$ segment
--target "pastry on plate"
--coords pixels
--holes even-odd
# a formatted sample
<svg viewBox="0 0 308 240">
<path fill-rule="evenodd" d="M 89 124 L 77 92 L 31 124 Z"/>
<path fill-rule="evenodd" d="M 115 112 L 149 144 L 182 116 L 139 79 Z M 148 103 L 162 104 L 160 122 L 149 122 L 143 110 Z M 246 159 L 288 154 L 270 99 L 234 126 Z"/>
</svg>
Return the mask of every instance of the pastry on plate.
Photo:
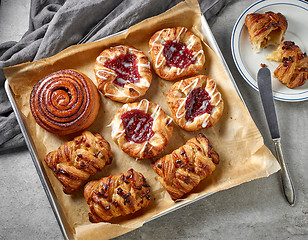
<svg viewBox="0 0 308 240">
<path fill-rule="evenodd" d="M 116 113 L 110 125 L 112 129 L 112 133 L 111 134 L 114 141 L 119 145 L 122 150 L 131 156 L 140 159 L 152 158 L 160 154 L 165 148 L 173 132 L 172 118 L 165 114 L 158 104 L 150 102 L 144 99 L 139 102 L 125 104 Z"/>
<path fill-rule="evenodd" d="M 81 135 L 59 147 L 58 150 L 48 153 L 44 159 L 48 166 L 53 172 L 55 176 L 62 184 L 64 193 L 69 194 L 73 194 L 89 177 L 97 172 L 102 170 L 105 165 L 111 164 L 112 156 L 109 143 L 98 133 L 94 134 L 88 131 L 84 131 Z"/>
<path fill-rule="evenodd" d="M 174 80 L 186 76 L 191 76 L 196 74 L 200 72 L 205 62 L 205 57 L 204 53 L 200 39 L 186 28 L 184 27 L 175 27 L 173 28 L 169 28 L 163 29 L 155 33 L 151 38 L 149 44 L 151 54 L 153 63 L 153 67 L 157 75 L 164 79 L 169 80 Z"/>
<path fill-rule="evenodd" d="M 88 215 L 90 221 L 94 223 L 107 221 L 115 217 L 123 216 L 134 213 L 139 210 L 148 206 L 151 198 L 150 193 L 150 187 L 147 183 L 146 180 L 142 174 L 132 169 L 119 175 L 112 175 L 96 181 L 91 181 L 84 186 L 84 196 L 89 207 L 90 211 Z"/>
<path fill-rule="evenodd" d="M 35 120 L 41 127 L 50 132 L 59 135 L 65 135 L 81 131 L 89 127 L 94 121 L 98 113 L 100 105 L 100 97 L 97 89 L 93 82 L 84 74 L 76 70 L 68 69 L 70 70 L 62 70 L 54 72 L 40 80 L 33 88 L 30 97 L 30 109 Z"/>
<path fill-rule="evenodd" d="M 158 179 L 163 186 L 168 192 L 173 200 L 179 199 L 185 194 L 189 192 L 200 183 L 200 181 L 211 175 L 216 168 L 216 166 L 219 162 L 219 154 L 214 150 L 209 141 L 204 135 L 200 133 L 195 137 L 187 141 L 187 143 L 169 154 L 161 158 L 151 165 L 152 167 L 158 175 Z"/>
<path fill-rule="evenodd" d="M 106 49 L 100 53 L 100 55 L 96 58 L 96 62 L 94 68 L 95 75 L 98 82 L 98 88 L 105 96 L 115 101 L 122 102 L 122 103 L 131 102 L 144 95 L 150 86 L 152 77 L 152 75 L 148 58 L 142 51 L 130 46 L 121 45 Z"/>
<path fill-rule="evenodd" d="M 283 41 L 286 30 L 288 26 L 287 20 L 286 20 L 285 16 L 280 13 L 276 13 L 269 11 L 263 14 L 259 13 L 252 13 L 247 15 L 245 19 L 245 24 L 248 29 L 251 45 L 252 43 L 253 49 L 258 53 L 261 49 L 270 45 L 279 45 Z"/>
<path fill-rule="evenodd" d="M 306 54 L 302 52 L 300 48 L 294 42 L 290 41 L 285 41 L 274 51 L 269 55 L 265 58 L 272 61 L 281 62 L 274 72 L 274 77 L 278 79 L 281 83 L 285 84 L 289 88 L 294 88 L 304 85 L 308 77 L 308 58 Z"/>
<path fill-rule="evenodd" d="M 222 99 L 221 94 L 217 89 L 216 84 L 212 79 L 204 75 L 199 75 L 194 77 L 182 80 L 175 83 L 170 89 L 167 97 L 167 101 L 170 108 L 172 112 L 175 122 L 182 128 L 188 131 L 193 131 L 214 126 L 214 125 L 220 118 L 222 116 L 224 104 Z"/>
</svg>

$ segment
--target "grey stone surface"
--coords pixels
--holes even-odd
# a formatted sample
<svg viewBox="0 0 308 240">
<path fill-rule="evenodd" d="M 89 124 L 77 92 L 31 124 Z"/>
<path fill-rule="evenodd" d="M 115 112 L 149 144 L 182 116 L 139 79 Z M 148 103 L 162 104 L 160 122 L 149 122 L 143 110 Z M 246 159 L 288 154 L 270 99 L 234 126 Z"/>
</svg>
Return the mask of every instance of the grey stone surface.
<svg viewBox="0 0 308 240">
<path fill-rule="evenodd" d="M 292 239 L 301 240 L 308 239 L 308 167 L 307 163 L 308 147 L 308 129 L 307 124 L 308 110 L 308 101 L 296 103 L 279 102 L 275 101 L 278 115 L 284 152 L 295 185 L 297 196 L 297 204 L 291 208 L 284 199 L 280 189 L 279 172 L 269 177 L 249 182 L 233 188 L 215 194 L 148 223 L 142 227 L 116 239 L 254 239 Z M 0 239 L 62 239 L 62 235 L 41 184 L 27 149 L 0 153 L 0 187 L 1 191 L 0 204 Z M 241 92 L 253 119 L 263 135 L 266 144 L 273 152 L 273 147 L 266 124 L 258 93 L 247 84 L 236 69 L 231 55 L 230 44 L 230 39 L 233 26 L 236 20 L 243 10 L 255 1 L 246 0 L 244 1 L 234 1 L 226 7 L 212 27 L 213 32 L 230 69 Z M 27 29 L 30 0 L 2 0 L 0 10 L 0 42 L 11 40 L 18 40 Z"/>
</svg>

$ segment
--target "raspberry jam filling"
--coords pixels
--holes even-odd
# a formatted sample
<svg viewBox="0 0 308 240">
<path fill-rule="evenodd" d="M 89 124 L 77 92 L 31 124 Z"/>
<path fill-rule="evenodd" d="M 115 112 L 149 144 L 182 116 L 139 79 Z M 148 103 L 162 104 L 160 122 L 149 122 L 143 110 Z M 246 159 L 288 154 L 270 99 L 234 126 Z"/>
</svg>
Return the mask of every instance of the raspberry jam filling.
<svg viewBox="0 0 308 240">
<path fill-rule="evenodd" d="M 149 140 L 154 134 L 153 129 L 152 131 L 153 122 L 153 118 L 148 114 L 143 111 L 135 109 L 122 114 L 121 119 L 124 126 L 125 132 L 125 137 L 127 141 L 132 141 L 136 143 L 142 143 Z"/>
<path fill-rule="evenodd" d="M 195 117 L 196 117 L 205 113 L 211 114 L 212 110 L 212 107 L 210 103 L 211 98 L 205 89 L 201 87 L 198 88 L 194 89 L 193 89 L 188 95 L 185 106 L 186 113 L 185 114 L 185 119 L 188 121 L 193 121 Z"/>
<path fill-rule="evenodd" d="M 193 51 L 188 49 L 185 43 L 173 41 L 171 40 L 167 40 L 164 45 L 163 54 L 166 60 L 166 66 L 170 67 L 172 66 L 183 69 L 191 64 L 194 64 L 196 59 L 192 53 L 193 53 Z"/>
<path fill-rule="evenodd" d="M 137 58 L 134 54 L 128 53 L 120 55 L 109 61 L 105 62 L 104 66 L 115 71 L 117 75 L 117 77 L 114 81 L 114 83 L 122 87 L 127 83 L 135 83 L 139 82 L 140 78 L 140 76 L 138 70 L 137 62 Z"/>
</svg>

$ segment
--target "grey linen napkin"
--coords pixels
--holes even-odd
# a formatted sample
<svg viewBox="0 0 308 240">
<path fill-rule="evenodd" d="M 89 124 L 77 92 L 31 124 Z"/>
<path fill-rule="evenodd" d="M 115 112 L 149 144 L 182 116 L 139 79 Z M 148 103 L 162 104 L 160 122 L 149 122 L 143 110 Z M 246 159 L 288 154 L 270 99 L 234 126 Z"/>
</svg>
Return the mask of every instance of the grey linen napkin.
<svg viewBox="0 0 308 240">
<path fill-rule="evenodd" d="M 86 41 L 90 42 L 120 31 L 129 27 L 145 19 L 160 14 L 180 2 L 180 0 L 95 0 L 88 1 L 72 0 L 32 0 L 30 12 L 29 29 L 24 35 L 19 42 L 7 42 L 0 45 L 0 151 L 12 148 L 17 148 L 25 145 L 24 139 L 21 133 L 11 106 L 4 91 L 4 84 L 5 78 L 2 69 L 6 67 L 51 56 L 57 53 L 71 45 L 76 44 L 92 29 L 95 34 Z M 231 0 L 199 0 L 201 10 L 210 24 L 214 22 L 216 17 L 219 13 Z"/>
</svg>

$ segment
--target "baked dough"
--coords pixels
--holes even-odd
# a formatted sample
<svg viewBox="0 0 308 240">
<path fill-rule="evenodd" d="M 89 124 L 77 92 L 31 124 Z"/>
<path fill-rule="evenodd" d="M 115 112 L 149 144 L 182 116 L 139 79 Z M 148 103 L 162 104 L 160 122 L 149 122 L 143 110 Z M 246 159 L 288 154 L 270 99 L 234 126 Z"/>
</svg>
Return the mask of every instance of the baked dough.
<svg viewBox="0 0 308 240">
<path fill-rule="evenodd" d="M 59 135 L 65 135 L 81 131 L 89 127 L 94 121 L 98 113 L 100 105 L 100 97 L 97 89 L 93 82 L 84 74 L 76 70 L 68 69 L 70 70 L 61 70 L 50 74 L 42 79 L 34 86 L 30 96 L 30 109 L 35 120 L 41 127 L 50 132 Z"/>
<path fill-rule="evenodd" d="M 48 166 L 53 172 L 55 176 L 62 184 L 64 193 L 69 194 L 73 194 L 90 176 L 103 169 L 104 166 L 111 164 L 112 156 L 109 143 L 98 133 L 94 134 L 88 131 L 84 131 L 80 136 L 74 138 L 74 140 L 67 142 L 56 150 L 46 155 L 45 159 L 44 159 Z"/>
<path fill-rule="evenodd" d="M 306 54 L 302 52 L 300 48 L 291 41 L 285 41 L 274 51 L 265 59 L 274 61 L 281 62 L 274 72 L 274 77 L 278 79 L 281 83 L 285 84 L 289 88 L 295 88 L 305 84 L 308 77 L 308 58 Z"/>
<path fill-rule="evenodd" d="M 114 217 L 123 216 L 133 213 L 148 206 L 151 198 L 150 193 L 150 186 L 146 182 L 146 180 L 142 174 L 131 169 L 127 172 L 120 175 L 105 177 L 97 181 L 92 181 L 86 184 L 84 191 L 84 196 L 88 205 L 89 205 L 90 211 L 88 215 L 90 221 L 94 223 L 98 222 L 107 221 Z"/>
<path fill-rule="evenodd" d="M 200 72 L 205 62 L 205 58 L 204 53 L 202 46 L 201 41 L 198 37 L 184 27 L 175 27 L 161 30 L 155 33 L 151 38 L 149 44 L 152 59 L 153 63 L 153 67 L 158 76 L 164 79 L 169 80 L 174 80 L 185 76 L 189 76 L 194 75 Z"/>
<path fill-rule="evenodd" d="M 252 13 L 247 15 L 245 19 L 245 24 L 248 29 L 248 32 L 250 37 L 250 41 L 255 51 L 258 52 L 263 48 L 272 45 L 279 45 L 283 41 L 284 37 L 288 24 L 286 18 L 280 13 L 274 13 L 270 11 L 263 14 L 257 13 Z"/>
<path fill-rule="evenodd" d="M 214 150 L 209 141 L 204 135 L 200 133 L 195 137 L 187 141 L 187 143 L 169 154 L 161 158 L 151 165 L 152 167 L 158 175 L 158 179 L 163 186 L 168 192 L 173 200 L 179 199 L 185 194 L 189 192 L 200 183 L 200 181 L 211 175 L 216 168 L 216 166 L 219 162 L 219 154 Z"/>
<path fill-rule="evenodd" d="M 140 159 L 152 158 L 158 155 L 163 151 L 172 135 L 173 129 L 172 118 L 165 114 L 158 104 L 150 102 L 144 99 L 139 102 L 124 104 L 118 111 L 110 124 L 112 131 L 111 135 L 114 141 L 119 145 L 122 150 L 131 156 Z"/>
<path fill-rule="evenodd" d="M 222 99 L 221 94 L 217 89 L 216 84 L 212 79 L 204 75 L 198 75 L 198 76 L 186 79 L 180 81 L 175 83 L 170 89 L 167 97 L 167 101 L 170 108 L 172 112 L 175 122 L 182 128 L 188 131 L 194 131 L 199 129 L 206 128 L 213 126 L 220 118 L 222 116 L 224 104 Z"/>
<path fill-rule="evenodd" d="M 150 86 L 152 77 L 152 75 L 148 58 L 142 51 L 130 46 L 121 45 L 119 46 L 113 47 L 106 49 L 100 53 L 96 60 L 94 68 L 95 75 L 98 82 L 98 89 L 107 97 L 115 101 L 124 103 L 128 102 L 132 102 L 144 95 Z"/>
</svg>

